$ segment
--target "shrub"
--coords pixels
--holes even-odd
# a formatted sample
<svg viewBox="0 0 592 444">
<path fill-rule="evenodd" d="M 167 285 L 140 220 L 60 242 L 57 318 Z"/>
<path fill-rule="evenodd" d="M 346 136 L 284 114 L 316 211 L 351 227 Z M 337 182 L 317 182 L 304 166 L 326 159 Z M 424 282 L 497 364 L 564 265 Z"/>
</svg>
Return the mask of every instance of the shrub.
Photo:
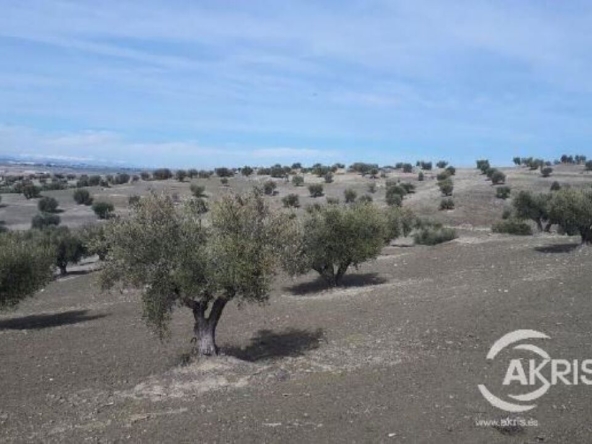
<svg viewBox="0 0 592 444">
<path fill-rule="evenodd" d="M 267 195 L 272 195 L 274 194 L 277 187 L 277 186 L 276 182 L 272 180 L 267 180 L 269 181 L 264 182 L 263 187 L 264 193 Z"/>
<path fill-rule="evenodd" d="M 496 197 L 502 199 L 506 199 L 510 196 L 511 190 L 512 189 L 508 186 L 501 186 L 503 187 L 498 187 L 496 190 Z"/>
<path fill-rule="evenodd" d="M 308 186 L 308 189 L 311 197 L 315 198 L 320 197 L 323 195 L 323 185 L 321 184 L 312 184 Z"/>
<path fill-rule="evenodd" d="M 515 210 L 515 216 L 519 219 L 528 219 L 534 221 L 540 231 L 549 231 L 551 225 L 549 221 L 549 212 L 548 205 L 551 197 L 547 194 L 533 194 L 527 191 L 520 191 L 517 196 L 513 199 L 512 204 Z M 544 229 L 543 226 L 546 222 L 546 226 Z"/>
<path fill-rule="evenodd" d="M 296 194 L 291 193 L 293 194 L 289 194 L 282 198 L 282 200 L 283 206 L 287 208 L 290 207 L 298 208 L 300 206 L 299 201 L 299 196 Z"/>
<path fill-rule="evenodd" d="M 492 173 L 491 178 L 492 184 L 496 185 L 498 184 L 505 183 L 506 177 L 506 175 L 502 172 L 498 170 L 496 170 Z"/>
<path fill-rule="evenodd" d="M 552 175 L 553 169 L 554 168 L 549 167 L 545 167 L 541 169 L 542 178 L 543 177 L 545 178 L 550 177 L 551 173 Z"/>
<path fill-rule="evenodd" d="M 175 173 L 175 177 L 179 182 L 183 182 L 188 175 L 186 171 L 182 169 L 181 170 L 177 170 Z"/>
<path fill-rule="evenodd" d="M 137 195 L 130 195 L 128 198 L 128 205 L 131 207 L 138 204 L 141 198 L 141 196 Z"/>
<path fill-rule="evenodd" d="M 418 181 L 424 181 L 425 177 L 423 172 L 421 170 L 418 174 Z"/>
<path fill-rule="evenodd" d="M 324 182 L 328 184 L 333 182 L 333 173 L 329 172 L 324 175 Z"/>
<path fill-rule="evenodd" d="M 505 220 L 510 218 L 511 216 L 512 218 L 512 210 L 509 208 L 504 208 L 503 212 L 502 213 L 502 219 Z"/>
<path fill-rule="evenodd" d="M 32 184 L 25 184 L 22 188 L 22 193 L 27 200 L 40 197 L 41 189 L 41 188 Z"/>
<path fill-rule="evenodd" d="M 450 172 L 448 173 L 452 176 L 454 176 L 456 172 L 456 168 L 452 166 L 448 166 L 445 171 Z"/>
<path fill-rule="evenodd" d="M 311 212 L 301 224 L 295 224 L 294 241 L 287 250 L 284 257 L 284 267 L 290 274 L 304 274 L 311 270 L 318 272 L 323 279 L 331 286 L 336 286 L 340 284 L 343 277 L 350 266 L 356 267 L 364 262 L 377 257 L 381 250 L 387 237 L 386 221 L 383 213 L 372 204 L 359 204 L 350 206 L 327 206 Z"/>
<path fill-rule="evenodd" d="M 72 232 L 69 228 L 64 226 L 65 227 L 60 227 L 48 229 L 43 232 L 52 248 L 54 253 L 55 264 L 64 276 L 67 272 L 67 267 L 68 263 L 78 263 L 82 258 L 86 252 L 81 238 L 77 233 Z"/>
<path fill-rule="evenodd" d="M 223 186 L 227 186 L 229 182 L 229 179 L 226 177 L 222 177 L 220 178 L 220 182 Z"/>
<path fill-rule="evenodd" d="M 114 209 L 114 205 L 109 202 L 101 201 L 93 203 L 92 208 L 95 213 L 99 219 L 107 219 L 113 216 Z"/>
<path fill-rule="evenodd" d="M 581 237 L 582 244 L 592 244 L 592 190 L 579 190 L 571 188 L 565 188 L 552 193 L 549 206 L 549 219 L 554 223 L 558 224 L 562 231 L 570 235 L 578 233 Z"/>
<path fill-rule="evenodd" d="M 339 198 L 335 197 L 326 197 L 326 201 L 328 205 L 338 205 L 340 202 Z"/>
<path fill-rule="evenodd" d="M 55 226 L 60 225 L 61 219 L 58 215 L 49 213 L 39 213 L 33 217 L 31 221 L 31 225 L 33 229 L 42 229 L 51 226 Z"/>
<path fill-rule="evenodd" d="M 80 204 L 87 205 L 87 206 L 92 204 L 93 200 L 88 190 L 84 189 L 76 189 L 73 194 L 73 198 L 77 204 L 82 205 Z"/>
<path fill-rule="evenodd" d="M 99 186 L 101 181 L 101 176 L 99 175 L 91 175 L 88 179 L 88 186 Z"/>
<path fill-rule="evenodd" d="M 216 328 L 227 303 L 235 299 L 239 304 L 249 302 L 261 304 L 268 300 L 271 281 L 278 261 L 279 245 L 288 244 L 279 240 L 286 231 L 289 221 L 285 216 L 271 213 L 258 192 L 245 196 L 224 196 L 212 206 L 211 223 L 206 227 L 201 225 L 197 217 L 186 217 L 193 207 L 176 208 L 170 197 L 150 195 L 137 206 L 129 218 L 119 220 L 107 226 L 105 233 L 110 252 L 101 276 L 103 286 L 108 287 L 120 282 L 138 288 L 142 293 L 142 302 L 145 320 L 162 338 L 166 337 L 173 309 L 184 307 L 191 311 L 195 320 L 192 328 L 196 341 L 196 353 L 201 356 L 218 355 L 218 349 L 215 339 Z M 242 311 L 243 316 L 249 316 L 247 311 Z"/>
<path fill-rule="evenodd" d="M 356 201 L 357 195 L 356 191 L 350 188 L 344 190 L 344 195 L 345 203 L 352 203 Z"/>
<path fill-rule="evenodd" d="M 397 193 L 391 186 L 391 188 L 387 188 L 386 195 L 386 202 L 388 206 L 397 207 L 401 207 L 403 202 L 403 198 L 401 194 Z"/>
<path fill-rule="evenodd" d="M 154 180 L 166 180 L 172 178 L 173 175 L 170 169 L 166 168 L 161 168 L 154 170 L 152 175 L 153 175 Z"/>
<path fill-rule="evenodd" d="M 246 166 L 242 168 L 241 169 L 241 174 L 246 177 L 248 177 L 253 174 L 254 170 L 252 167 Z"/>
<path fill-rule="evenodd" d="M 119 173 L 114 177 L 113 182 L 117 185 L 128 184 L 131 178 L 129 174 L 125 173 Z"/>
<path fill-rule="evenodd" d="M 38 202 L 38 210 L 43 213 L 54 213 L 56 212 L 58 207 L 58 203 L 56 199 L 51 197 L 42 197 Z"/>
<path fill-rule="evenodd" d="M 521 158 L 519 157 L 515 157 L 514 156 L 513 161 L 516 166 L 520 166 L 521 164 Z"/>
<path fill-rule="evenodd" d="M 388 207 L 385 213 L 386 217 L 386 231 L 387 236 L 385 240 L 387 243 L 397 238 L 409 236 L 417 223 L 417 219 L 411 210 L 405 208 L 395 207 Z"/>
<path fill-rule="evenodd" d="M 217 168 L 214 170 L 216 175 L 221 178 L 231 177 L 234 176 L 234 172 L 230 169 L 225 167 L 220 167 L 222 168 Z"/>
<path fill-rule="evenodd" d="M 489 168 L 490 170 L 490 164 L 488 160 L 484 159 L 480 160 L 475 161 L 477 165 L 477 169 L 481 170 L 481 171 L 484 175 Z"/>
<path fill-rule="evenodd" d="M 368 203 L 373 202 L 373 197 L 370 195 L 366 195 L 368 194 L 364 195 L 363 195 L 358 199 L 358 203 Z"/>
<path fill-rule="evenodd" d="M 368 187 L 368 192 L 373 193 L 377 192 L 376 191 L 376 183 L 372 182 L 370 184 L 369 182 L 367 189 Z"/>
<path fill-rule="evenodd" d="M 448 162 L 441 160 L 436 163 L 436 166 L 441 169 L 445 168 L 448 164 Z"/>
<path fill-rule="evenodd" d="M 442 181 L 447 179 L 451 176 L 449 172 L 445 170 L 445 171 L 442 172 L 437 174 L 436 178 L 438 181 Z"/>
<path fill-rule="evenodd" d="M 143 181 L 147 181 L 150 180 L 151 176 L 149 172 L 145 171 L 142 171 L 140 174 L 140 176 Z"/>
<path fill-rule="evenodd" d="M 440 203 L 439 209 L 442 210 L 453 210 L 455 207 L 454 200 L 451 198 L 443 198 Z"/>
<path fill-rule="evenodd" d="M 453 192 L 454 187 L 453 182 L 451 178 L 446 179 L 438 182 L 438 186 L 443 196 L 451 196 Z"/>
<path fill-rule="evenodd" d="M 402 169 L 404 173 L 412 173 L 413 171 L 413 166 L 411 164 L 407 163 L 406 163 L 402 165 Z"/>
<path fill-rule="evenodd" d="M 592 160 L 590 160 L 585 162 L 585 170 L 588 171 L 592 171 Z"/>
<path fill-rule="evenodd" d="M 53 253 L 50 246 L 37 241 L 30 235 L 10 232 L 0 235 L 0 310 L 16 307 L 20 301 L 32 295 L 46 285 L 51 279 L 53 275 Z"/>
<path fill-rule="evenodd" d="M 497 222 L 492 226 L 492 232 L 498 233 L 502 233 L 516 235 L 531 235 L 533 234 L 531 226 L 523 220 L 513 218 L 510 218 Z"/>
<path fill-rule="evenodd" d="M 415 185 L 409 182 L 404 182 L 399 185 L 405 190 L 407 194 L 411 194 L 415 192 Z"/>
<path fill-rule="evenodd" d="M 557 191 L 561 189 L 562 188 L 558 181 L 554 181 L 551 186 L 550 189 L 550 191 Z"/>
<path fill-rule="evenodd" d="M 302 186 L 304 183 L 304 177 L 299 175 L 296 175 L 292 177 L 292 184 L 297 187 Z"/>
<path fill-rule="evenodd" d="M 199 185 L 194 183 L 190 185 L 190 190 L 194 197 L 198 198 L 202 198 L 206 197 L 204 193 L 205 193 L 205 186 Z"/>
<path fill-rule="evenodd" d="M 414 243 L 418 245 L 430 245 L 430 246 L 450 241 L 458 237 L 456 232 L 454 229 L 435 226 L 423 226 L 413 235 Z"/>
</svg>

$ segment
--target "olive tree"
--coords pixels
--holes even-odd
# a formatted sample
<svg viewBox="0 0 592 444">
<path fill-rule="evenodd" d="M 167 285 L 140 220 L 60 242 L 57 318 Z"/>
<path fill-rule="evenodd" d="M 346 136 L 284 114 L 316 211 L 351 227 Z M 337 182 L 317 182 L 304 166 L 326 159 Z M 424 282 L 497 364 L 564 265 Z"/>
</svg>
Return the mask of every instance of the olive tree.
<svg viewBox="0 0 592 444">
<path fill-rule="evenodd" d="M 129 218 L 111 221 L 104 230 L 110 252 L 100 279 L 105 288 L 118 282 L 140 289 L 145 320 L 162 338 L 166 337 L 172 312 L 175 308 L 184 307 L 192 310 L 197 354 L 203 356 L 215 355 L 219 352 L 215 339 L 216 328 L 226 304 L 231 301 L 261 303 L 267 301 L 270 284 L 279 255 L 279 237 L 282 232 L 283 216 L 270 213 L 259 191 L 254 191 L 248 195 L 226 195 L 212 205 L 210 223 L 206 226 L 201 224 L 201 215 L 196 214 L 194 206 L 188 204 L 177 208 L 169 196 L 152 194 L 142 200 L 134 208 Z"/>
<path fill-rule="evenodd" d="M 371 203 L 363 204 L 359 203 L 349 206 L 329 205 L 310 211 L 302 222 L 293 224 L 295 232 L 290 238 L 294 240 L 288 243 L 290 250 L 283 260 L 284 270 L 294 275 L 307 273 L 311 270 L 318 272 L 323 279 L 331 286 L 338 286 L 350 266 L 358 267 L 361 263 L 377 257 L 388 238 L 387 221 L 384 213 Z"/>
<path fill-rule="evenodd" d="M 0 310 L 15 307 L 21 300 L 32 295 L 48 283 L 52 279 L 54 258 L 52 250 L 48 245 L 38 242 L 19 233 L 5 233 L 0 235 Z"/>
<path fill-rule="evenodd" d="M 552 221 L 560 226 L 564 232 L 571 235 L 576 233 L 580 235 L 582 244 L 588 245 L 592 244 L 592 190 L 579 190 L 571 188 L 565 188 L 553 193 L 549 206 L 549 216 Z"/>
<path fill-rule="evenodd" d="M 77 263 L 82 259 L 86 252 L 82 239 L 77 233 L 72 231 L 65 225 L 60 227 L 51 227 L 42 231 L 42 235 L 46 236 L 46 241 L 53 250 L 54 256 L 55 266 L 60 270 L 60 274 L 65 275 L 67 272 L 67 267 L 69 263 Z"/>
<path fill-rule="evenodd" d="M 529 219 L 534 221 L 540 231 L 549 231 L 551 227 L 551 223 L 549 219 L 549 211 L 548 206 L 550 198 L 550 194 L 536 194 L 526 191 L 520 191 L 516 197 L 513 200 L 512 204 L 515 210 L 515 216 L 519 219 Z"/>
</svg>

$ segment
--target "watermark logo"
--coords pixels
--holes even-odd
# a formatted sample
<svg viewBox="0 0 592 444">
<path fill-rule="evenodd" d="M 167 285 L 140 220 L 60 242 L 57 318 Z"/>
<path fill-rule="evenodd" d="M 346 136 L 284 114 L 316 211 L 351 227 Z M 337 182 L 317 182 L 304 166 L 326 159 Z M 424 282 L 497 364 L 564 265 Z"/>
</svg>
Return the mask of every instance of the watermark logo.
<svg viewBox="0 0 592 444">
<path fill-rule="evenodd" d="M 508 401 L 495 395 L 483 384 L 478 384 L 478 389 L 484 397 L 491 405 L 507 412 L 515 413 L 528 411 L 533 409 L 538 405 L 533 402 L 547 393 L 551 386 L 561 383 L 567 385 L 576 385 L 580 384 L 592 385 L 592 359 L 580 360 L 552 359 L 547 352 L 538 346 L 523 341 L 531 340 L 550 339 L 546 334 L 533 330 L 516 330 L 505 335 L 494 343 L 487 354 L 487 360 L 494 360 L 502 350 L 510 347 L 514 350 L 519 350 L 532 353 L 537 358 L 531 359 L 511 359 L 502 383 L 503 387 L 517 384 L 523 387 L 533 387 L 531 391 L 521 394 L 507 394 Z"/>
</svg>

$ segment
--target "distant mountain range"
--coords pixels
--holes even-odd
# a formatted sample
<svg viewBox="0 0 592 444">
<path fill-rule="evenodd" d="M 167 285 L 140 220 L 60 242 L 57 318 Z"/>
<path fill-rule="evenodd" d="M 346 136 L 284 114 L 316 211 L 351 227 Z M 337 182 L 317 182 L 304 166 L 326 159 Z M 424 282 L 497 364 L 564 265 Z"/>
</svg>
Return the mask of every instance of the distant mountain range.
<svg viewBox="0 0 592 444">
<path fill-rule="evenodd" d="M 88 169 L 105 168 L 123 170 L 138 170 L 142 168 L 116 162 L 88 160 L 85 161 L 47 156 L 35 156 L 21 155 L 17 156 L 0 154 L 0 164 L 8 164 L 39 167 L 59 167 L 75 169 Z"/>
</svg>

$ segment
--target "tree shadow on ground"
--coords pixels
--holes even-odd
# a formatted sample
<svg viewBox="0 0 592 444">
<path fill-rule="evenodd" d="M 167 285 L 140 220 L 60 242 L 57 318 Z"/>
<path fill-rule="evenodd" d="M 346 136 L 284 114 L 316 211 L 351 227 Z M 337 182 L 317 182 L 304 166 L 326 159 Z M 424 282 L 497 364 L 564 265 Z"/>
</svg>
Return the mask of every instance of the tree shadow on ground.
<svg viewBox="0 0 592 444">
<path fill-rule="evenodd" d="M 232 347 L 223 347 L 223 353 L 249 362 L 254 362 L 265 359 L 280 359 L 286 357 L 292 357 L 301 356 L 307 351 L 315 349 L 319 347 L 321 341 L 326 341 L 323 330 L 320 328 L 314 331 L 310 331 L 298 329 L 289 329 L 285 331 L 277 333 L 269 330 L 260 330 L 255 337 L 251 338 L 251 342 L 246 348 Z"/>
<path fill-rule="evenodd" d="M 93 315 L 87 315 L 88 310 L 76 310 L 59 313 L 50 314 L 32 315 L 23 317 L 0 320 L 0 330 L 6 329 L 7 330 L 36 330 L 80 323 L 102 318 L 108 315 L 103 314 Z"/>
<path fill-rule="evenodd" d="M 318 276 L 314 281 L 296 284 L 285 288 L 284 289 L 291 292 L 294 295 L 305 295 L 315 293 L 333 288 L 338 288 L 342 289 L 360 287 L 383 284 L 387 282 L 387 280 L 376 273 L 364 273 L 360 274 L 353 274 L 344 276 L 339 287 L 330 287 L 325 280 Z"/>
<path fill-rule="evenodd" d="M 581 246 L 579 244 L 567 243 L 565 244 L 558 244 L 550 245 L 535 247 L 535 251 L 543 253 L 567 253 L 571 252 Z"/>
</svg>

